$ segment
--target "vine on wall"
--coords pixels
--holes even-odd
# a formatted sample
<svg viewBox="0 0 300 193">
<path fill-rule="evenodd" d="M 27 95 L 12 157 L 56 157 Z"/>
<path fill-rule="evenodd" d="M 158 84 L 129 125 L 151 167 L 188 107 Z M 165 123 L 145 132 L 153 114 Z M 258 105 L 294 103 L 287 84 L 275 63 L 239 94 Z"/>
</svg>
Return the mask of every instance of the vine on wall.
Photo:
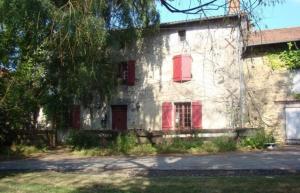
<svg viewBox="0 0 300 193">
<path fill-rule="evenodd" d="M 269 55 L 267 57 L 269 62 L 268 62 L 270 66 L 273 70 L 278 69 L 286 69 L 291 70 L 300 69 L 300 50 L 297 46 L 296 43 L 290 43 L 292 42 L 288 43 L 288 49 L 281 52 L 267 54 Z"/>
</svg>

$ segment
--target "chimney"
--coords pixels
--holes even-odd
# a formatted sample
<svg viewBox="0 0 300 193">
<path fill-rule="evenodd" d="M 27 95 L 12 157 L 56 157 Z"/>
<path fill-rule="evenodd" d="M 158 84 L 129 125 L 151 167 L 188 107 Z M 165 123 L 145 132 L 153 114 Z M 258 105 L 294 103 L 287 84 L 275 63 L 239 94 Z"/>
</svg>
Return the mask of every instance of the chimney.
<svg viewBox="0 0 300 193">
<path fill-rule="evenodd" d="M 240 12 L 240 0 L 228 0 L 228 14 L 236 14 Z"/>
</svg>

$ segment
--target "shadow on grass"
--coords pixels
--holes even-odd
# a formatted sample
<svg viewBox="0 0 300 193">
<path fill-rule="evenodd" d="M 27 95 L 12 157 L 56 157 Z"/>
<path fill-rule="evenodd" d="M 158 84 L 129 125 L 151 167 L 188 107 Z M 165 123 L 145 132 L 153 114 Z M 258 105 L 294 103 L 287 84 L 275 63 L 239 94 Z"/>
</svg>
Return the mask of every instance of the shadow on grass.
<svg viewBox="0 0 300 193">
<path fill-rule="evenodd" d="M 296 192 L 300 192 L 300 186 L 298 183 L 299 177 L 291 176 L 286 178 L 280 177 L 258 177 L 255 176 L 251 177 L 169 177 L 147 178 L 135 180 L 136 179 L 124 180 L 123 182 L 116 184 L 94 183 L 87 186 L 77 188 L 72 193 L 106 192 L 109 193 L 136 193 L 140 192 L 151 193 L 156 193 L 160 192 L 169 193 L 174 193 L 178 192 L 183 193 L 225 193 L 229 192 L 234 193 L 234 192 L 243 193 L 275 193 Z"/>
<path fill-rule="evenodd" d="M 273 193 L 300 192 L 300 175 L 270 176 L 214 176 L 206 177 L 188 176 L 148 177 L 127 176 L 115 171 L 115 173 L 108 175 L 104 175 L 101 173 L 89 173 L 79 172 L 75 173 L 69 172 L 64 173 L 60 172 L 22 172 L 0 173 L 0 191 L 15 193 L 20 192 L 40 192 L 55 193 L 59 192 L 64 193 L 90 193 L 94 192 L 117 193 L 136 193 L 140 192 L 151 193 L 157 193 L 161 192 L 168 193 L 175 193 L 179 192 L 184 193 L 205 193 L 236 193 Z"/>
</svg>

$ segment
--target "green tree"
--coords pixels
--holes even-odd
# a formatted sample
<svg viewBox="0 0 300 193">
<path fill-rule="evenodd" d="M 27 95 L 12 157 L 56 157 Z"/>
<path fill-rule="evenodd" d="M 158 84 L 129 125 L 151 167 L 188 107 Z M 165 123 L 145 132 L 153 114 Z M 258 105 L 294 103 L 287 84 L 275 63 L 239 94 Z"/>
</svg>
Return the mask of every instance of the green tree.
<svg viewBox="0 0 300 193">
<path fill-rule="evenodd" d="M 7 129 L 24 128 L 28 123 L 33 124 L 32 119 L 33 115 L 41 105 L 45 107 L 47 116 L 54 124 L 55 128 L 66 127 L 65 119 L 71 104 L 80 103 L 89 106 L 96 97 L 105 102 L 109 100 L 117 85 L 116 76 L 116 60 L 119 49 L 140 38 L 145 31 L 159 22 L 159 17 L 156 9 L 154 0 L 65 0 L 0 0 L 0 66 L 10 70 L 7 78 L 1 77 L 1 98 L 0 109 L 4 119 L 1 123 L 11 123 L 6 125 L 0 125 Z M 26 118 L 26 124 L 15 120 Z M 20 114 L 14 115 L 15 106 Z M 10 125 L 18 122 L 20 125 Z"/>
</svg>

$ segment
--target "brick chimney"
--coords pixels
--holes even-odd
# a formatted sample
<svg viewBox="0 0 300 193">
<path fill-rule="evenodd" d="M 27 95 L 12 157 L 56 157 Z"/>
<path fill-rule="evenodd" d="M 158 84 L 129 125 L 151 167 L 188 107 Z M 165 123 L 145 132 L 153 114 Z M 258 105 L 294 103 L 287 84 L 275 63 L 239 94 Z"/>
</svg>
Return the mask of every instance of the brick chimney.
<svg viewBox="0 0 300 193">
<path fill-rule="evenodd" d="M 228 0 L 228 14 L 236 14 L 240 12 L 240 0 Z"/>
</svg>

